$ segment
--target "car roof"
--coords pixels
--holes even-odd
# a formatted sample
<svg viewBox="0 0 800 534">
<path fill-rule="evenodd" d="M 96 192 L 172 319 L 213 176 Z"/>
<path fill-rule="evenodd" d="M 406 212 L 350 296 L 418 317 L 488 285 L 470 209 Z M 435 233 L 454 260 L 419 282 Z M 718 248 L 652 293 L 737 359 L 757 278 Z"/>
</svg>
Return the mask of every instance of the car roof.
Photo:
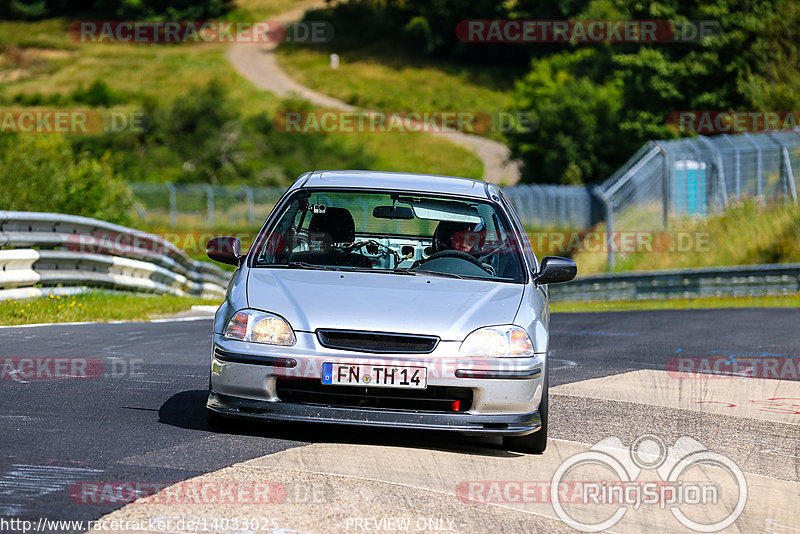
<svg viewBox="0 0 800 534">
<path fill-rule="evenodd" d="M 473 198 L 489 199 L 493 196 L 497 196 L 499 189 L 496 185 L 479 180 L 449 176 L 396 172 L 356 170 L 320 170 L 304 174 L 293 184 L 292 189 L 307 188 L 335 188 L 410 191 L 422 193 L 440 193 Z"/>
</svg>

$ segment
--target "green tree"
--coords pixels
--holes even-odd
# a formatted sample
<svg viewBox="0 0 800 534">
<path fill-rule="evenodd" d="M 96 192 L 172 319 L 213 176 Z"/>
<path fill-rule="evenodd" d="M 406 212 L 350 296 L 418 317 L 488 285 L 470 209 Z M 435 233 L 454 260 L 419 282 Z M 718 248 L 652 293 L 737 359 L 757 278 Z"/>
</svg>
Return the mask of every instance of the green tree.
<svg viewBox="0 0 800 534">
<path fill-rule="evenodd" d="M 0 17 L 11 19 L 35 19 L 56 16 L 92 16 L 96 18 L 103 17 L 134 20 L 207 20 L 220 17 L 234 8 L 231 0 L 73 0 L 0 0 Z"/>
<path fill-rule="evenodd" d="M 0 209 L 9 210 L 54 212 L 92 217 L 116 223 L 126 223 L 133 199 L 127 186 L 115 172 L 107 154 L 97 158 L 86 151 L 75 156 L 68 141 L 62 135 L 5 135 L 0 140 Z"/>
<path fill-rule="evenodd" d="M 611 77 L 602 83 L 597 83 L 587 76 L 581 76 L 574 74 L 581 71 L 580 64 L 591 66 L 597 54 L 590 48 L 533 62 L 532 69 L 516 86 L 515 111 L 533 113 L 534 131 L 516 131 L 508 134 L 514 155 L 523 161 L 526 181 L 566 183 L 571 184 L 588 182 L 613 171 L 613 162 L 631 150 L 632 143 L 618 137 L 618 127 L 622 113 L 622 84 L 618 77 Z"/>
<path fill-rule="evenodd" d="M 223 85 L 215 80 L 205 86 L 190 88 L 185 95 L 169 103 L 148 102 L 145 107 L 145 127 L 143 132 L 119 132 L 114 134 L 75 136 L 72 140 L 75 152 L 112 153 L 111 164 L 128 181 L 163 181 L 228 185 L 245 183 L 255 186 L 283 186 L 310 168 L 368 168 L 374 165 L 374 157 L 367 155 L 361 147 L 348 144 L 347 136 L 324 134 L 285 133 L 274 129 L 272 117 L 264 113 L 246 117 L 229 97 Z M 308 102 L 291 99 L 282 104 L 283 109 L 297 111 L 310 110 Z"/>
</svg>

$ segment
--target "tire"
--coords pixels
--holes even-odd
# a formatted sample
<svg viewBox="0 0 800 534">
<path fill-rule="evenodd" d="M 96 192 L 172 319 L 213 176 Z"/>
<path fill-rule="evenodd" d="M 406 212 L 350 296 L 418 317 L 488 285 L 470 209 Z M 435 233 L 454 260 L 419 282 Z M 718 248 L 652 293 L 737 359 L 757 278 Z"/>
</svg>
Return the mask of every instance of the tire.
<svg viewBox="0 0 800 534">
<path fill-rule="evenodd" d="M 535 454 L 542 454 L 546 449 L 547 445 L 549 390 L 549 358 L 548 358 L 541 401 L 539 407 L 539 411 L 541 419 L 541 427 L 533 433 L 522 436 L 512 436 L 504 437 L 503 444 L 506 449 L 519 452 Z"/>
</svg>

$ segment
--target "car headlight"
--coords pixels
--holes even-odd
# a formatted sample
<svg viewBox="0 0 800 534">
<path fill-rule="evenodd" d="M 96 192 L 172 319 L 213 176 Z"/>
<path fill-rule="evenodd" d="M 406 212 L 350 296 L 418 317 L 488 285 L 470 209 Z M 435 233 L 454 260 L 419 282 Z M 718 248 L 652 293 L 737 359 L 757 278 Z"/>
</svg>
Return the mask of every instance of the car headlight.
<svg viewBox="0 0 800 534">
<path fill-rule="evenodd" d="M 285 346 L 293 346 L 296 342 L 296 338 L 292 328 L 286 320 L 281 317 L 271 313 L 252 310 L 244 310 L 236 313 L 230 320 L 224 331 L 224 338 L 267 344 Z"/>
<path fill-rule="evenodd" d="M 528 357 L 534 355 L 533 345 L 526 331 L 521 327 L 514 325 L 501 325 L 481 328 L 470 333 L 461 345 L 460 352 L 467 356 L 488 358 L 493 357 Z"/>
</svg>

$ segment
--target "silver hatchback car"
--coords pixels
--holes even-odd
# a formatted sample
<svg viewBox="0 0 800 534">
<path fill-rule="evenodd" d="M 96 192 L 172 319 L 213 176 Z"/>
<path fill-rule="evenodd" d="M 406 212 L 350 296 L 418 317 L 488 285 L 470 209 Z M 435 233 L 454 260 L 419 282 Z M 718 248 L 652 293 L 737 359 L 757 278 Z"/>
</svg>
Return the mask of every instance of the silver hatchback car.
<svg viewBox="0 0 800 534">
<path fill-rule="evenodd" d="M 548 284 L 569 281 L 577 274 L 574 261 L 550 256 L 538 263 L 512 206 L 496 185 L 468 179 L 416 174 L 358 171 L 316 171 L 300 176 L 277 203 L 249 251 L 243 255 L 238 238 L 215 237 L 206 245 L 209 258 L 238 266 L 215 318 L 208 403 L 209 423 L 217 425 L 238 418 L 440 430 L 503 436 L 507 448 L 540 454 L 547 445 L 549 313 Z"/>
</svg>

